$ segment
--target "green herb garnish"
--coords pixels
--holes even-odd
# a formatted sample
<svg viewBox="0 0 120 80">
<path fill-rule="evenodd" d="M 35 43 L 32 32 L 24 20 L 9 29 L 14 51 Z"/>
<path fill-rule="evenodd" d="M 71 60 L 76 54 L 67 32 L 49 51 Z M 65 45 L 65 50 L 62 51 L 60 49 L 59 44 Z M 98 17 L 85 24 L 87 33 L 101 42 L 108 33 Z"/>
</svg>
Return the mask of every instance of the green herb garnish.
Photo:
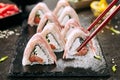
<svg viewBox="0 0 120 80">
<path fill-rule="evenodd" d="M 8 57 L 9 56 L 5 56 L 1 58 L 0 57 L 0 62 L 1 62 L 5 61 Z"/>
<path fill-rule="evenodd" d="M 117 65 L 116 64 L 112 66 L 112 71 L 115 72 L 116 72 L 117 69 L 116 68 Z"/>
<path fill-rule="evenodd" d="M 100 60 L 101 60 L 101 56 L 97 55 L 95 55 L 94 58 Z"/>
<path fill-rule="evenodd" d="M 108 28 L 113 32 L 117 34 L 120 34 L 120 31 L 115 29 L 112 27 Z"/>
</svg>

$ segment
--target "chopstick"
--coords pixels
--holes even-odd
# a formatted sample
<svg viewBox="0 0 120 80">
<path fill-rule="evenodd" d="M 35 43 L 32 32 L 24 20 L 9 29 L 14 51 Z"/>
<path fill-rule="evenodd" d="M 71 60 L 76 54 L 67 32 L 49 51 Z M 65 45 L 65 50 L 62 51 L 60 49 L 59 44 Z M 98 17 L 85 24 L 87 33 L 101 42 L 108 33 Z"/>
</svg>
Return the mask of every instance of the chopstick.
<svg viewBox="0 0 120 80">
<path fill-rule="evenodd" d="M 110 19 L 111 21 L 111 19 L 120 9 L 120 3 L 111 14 L 98 26 L 93 32 L 93 33 L 90 34 L 90 36 L 88 36 L 85 40 L 77 49 L 78 53 L 91 39 L 105 26 L 109 21 Z"/>
<path fill-rule="evenodd" d="M 94 21 L 87 29 L 89 31 L 98 23 L 109 10 L 120 0 L 113 0 L 106 9 L 106 10 L 101 13 Z"/>
</svg>

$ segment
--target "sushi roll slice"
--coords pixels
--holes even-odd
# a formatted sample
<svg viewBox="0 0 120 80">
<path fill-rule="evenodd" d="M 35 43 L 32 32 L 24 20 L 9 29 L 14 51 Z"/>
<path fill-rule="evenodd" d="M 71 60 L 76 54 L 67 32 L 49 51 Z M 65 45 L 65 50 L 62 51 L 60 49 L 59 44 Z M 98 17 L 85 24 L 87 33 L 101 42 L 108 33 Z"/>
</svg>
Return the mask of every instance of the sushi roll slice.
<svg viewBox="0 0 120 80">
<path fill-rule="evenodd" d="M 47 23 L 56 23 L 54 24 L 60 27 L 58 27 L 61 32 L 61 30 L 62 28 L 56 16 L 57 15 L 55 15 L 51 12 L 47 12 L 49 13 L 44 14 L 44 16 L 42 17 L 37 29 L 37 32 L 41 32 L 44 28 Z"/>
<path fill-rule="evenodd" d="M 47 40 L 54 52 L 60 52 L 64 51 L 65 41 L 59 30 L 58 26 L 53 23 L 48 23 L 44 28 L 42 32 L 41 33 Z"/>
<path fill-rule="evenodd" d="M 64 39 L 65 37 L 65 41 L 67 41 L 67 37 L 71 34 L 69 33 L 73 33 L 71 32 L 76 28 L 80 28 L 83 32 L 88 33 L 88 31 L 82 27 L 81 27 L 80 23 L 76 20 L 75 19 L 71 19 L 66 22 L 68 23 L 66 23 L 64 28 L 62 29 L 61 34 L 63 37 Z"/>
<path fill-rule="evenodd" d="M 35 25 L 38 25 L 42 17 L 46 12 L 50 12 L 50 11 L 45 3 L 40 2 L 40 3 L 37 4 L 32 10 L 29 15 L 28 22 L 28 23 L 31 27 Z"/>
<path fill-rule="evenodd" d="M 87 54 L 87 53 L 89 46 L 88 45 L 82 48 L 83 49 L 79 52 L 77 52 L 77 49 L 88 35 L 89 34 L 84 33 L 83 31 L 78 28 L 75 28 L 72 32 L 68 37 L 65 45 L 65 49 L 63 57 L 63 59 L 74 58 L 76 57 L 74 56 L 81 56 Z"/>
<path fill-rule="evenodd" d="M 57 17 L 59 17 L 66 6 L 70 6 L 67 0 L 59 0 L 53 12 Z"/>
<path fill-rule="evenodd" d="M 79 22 L 79 18 L 77 14 L 73 8 L 69 6 L 65 7 L 65 8 L 62 12 L 58 19 L 58 20 L 60 23 L 60 25 L 64 27 L 66 23 L 69 19 L 73 18 Z"/>
<path fill-rule="evenodd" d="M 35 33 L 37 34 L 34 34 L 27 44 L 25 49 L 24 52 L 23 56 L 22 63 L 23 66 L 36 64 L 47 65 L 55 64 L 56 62 L 56 56 L 53 52 L 50 46 L 44 37 L 42 37 L 40 33 Z"/>
</svg>

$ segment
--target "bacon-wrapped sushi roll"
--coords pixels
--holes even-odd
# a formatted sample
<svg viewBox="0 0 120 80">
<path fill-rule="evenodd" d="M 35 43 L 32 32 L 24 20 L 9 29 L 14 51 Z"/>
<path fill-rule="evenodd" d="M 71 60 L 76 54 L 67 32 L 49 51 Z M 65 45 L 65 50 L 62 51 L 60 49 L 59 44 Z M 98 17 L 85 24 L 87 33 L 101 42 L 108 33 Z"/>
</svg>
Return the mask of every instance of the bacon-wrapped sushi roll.
<svg viewBox="0 0 120 80">
<path fill-rule="evenodd" d="M 62 29 L 61 34 L 65 39 L 66 42 L 67 38 L 72 32 L 75 28 L 80 28 L 83 32 L 88 33 L 88 31 L 82 27 L 81 27 L 80 23 L 76 20 L 75 19 L 71 19 L 66 22 L 68 23 L 66 23 L 64 28 Z"/>
<path fill-rule="evenodd" d="M 82 56 L 87 54 L 89 50 L 90 51 L 93 51 L 93 53 L 97 53 L 94 51 L 96 51 L 93 44 L 91 43 L 93 43 L 92 40 L 84 47 L 78 52 L 77 49 L 81 44 L 87 37 L 89 34 L 87 34 L 84 32 L 79 28 L 75 28 L 72 32 L 68 37 L 65 45 L 65 49 L 63 57 L 64 59 L 71 58 L 75 58 L 77 56 Z"/>
<path fill-rule="evenodd" d="M 77 14 L 73 8 L 69 6 L 65 7 L 65 8 L 58 19 L 59 23 L 60 21 L 61 26 L 63 26 L 64 27 L 67 21 L 72 18 L 78 21 L 79 23 L 79 18 Z"/>
<path fill-rule="evenodd" d="M 57 17 L 59 17 L 66 6 L 70 6 L 68 2 L 66 1 L 68 0 L 59 0 L 53 12 Z"/>
<path fill-rule="evenodd" d="M 64 51 L 65 41 L 62 35 L 61 34 L 59 29 L 58 26 L 53 23 L 48 23 L 44 28 L 42 32 L 41 31 L 42 36 L 44 36 L 48 41 L 51 47 L 54 51 L 55 52 L 60 52 Z"/>
<path fill-rule="evenodd" d="M 37 34 L 34 34 L 27 44 L 25 49 L 24 52 L 22 62 L 23 66 L 27 65 L 36 64 L 47 65 L 56 63 L 56 56 L 53 52 L 50 46 L 44 37 L 42 37 L 40 33 L 35 33 Z"/>
<path fill-rule="evenodd" d="M 40 3 L 37 4 L 32 10 L 29 15 L 28 22 L 28 23 L 31 27 L 35 25 L 38 25 L 42 17 L 46 12 L 50 12 L 50 11 L 45 3 L 40 2 Z"/>
<path fill-rule="evenodd" d="M 60 31 L 61 31 L 62 28 L 57 18 L 52 12 L 49 12 L 45 14 L 44 15 L 42 18 L 42 19 L 39 24 L 37 30 L 37 32 L 41 32 L 44 28 L 47 23 L 55 23 L 56 27 L 57 25 Z"/>
</svg>

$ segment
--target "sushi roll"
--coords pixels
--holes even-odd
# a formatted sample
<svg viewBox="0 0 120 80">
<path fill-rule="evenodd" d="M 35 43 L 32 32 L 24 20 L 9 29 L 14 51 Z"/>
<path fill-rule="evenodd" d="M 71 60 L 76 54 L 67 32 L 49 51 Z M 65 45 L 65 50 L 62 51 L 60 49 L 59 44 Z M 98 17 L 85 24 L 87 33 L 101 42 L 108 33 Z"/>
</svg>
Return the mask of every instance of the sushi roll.
<svg viewBox="0 0 120 80">
<path fill-rule="evenodd" d="M 63 0 L 59 0 L 53 12 L 57 17 L 59 17 L 66 6 L 70 6 L 68 2 L 69 1 Z"/>
<path fill-rule="evenodd" d="M 47 40 L 49 44 L 50 45 L 54 52 L 60 52 L 64 51 L 65 41 L 59 30 L 59 27 L 53 23 L 48 23 L 44 28 L 42 32 L 41 31 L 42 36 L 44 36 Z"/>
<path fill-rule="evenodd" d="M 83 49 L 79 52 L 77 52 L 77 49 L 88 35 L 89 34 L 84 33 L 80 28 L 75 28 L 68 37 L 65 45 L 65 49 L 63 57 L 63 59 L 74 58 L 76 57 L 74 56 L 82 56 L 86 54 L 87 54 L 88 49 L 88 45 L 82 48 Z"/>
<path fill-rule="evenodd" d="M 41 32 L 44 28 L 47 23 L 55 23 L 56 26 L 60 26 L 58 27 L 61 32 L 61 30 L 62 28 L 56 16 L 57 15 L 55 15 L 51 12 L 49 12 L 45 14 L 44 15 L 41 19 L 42 19 L 39 24 L 37 30 L 37 32 Z"/>
<path fill-rule="evenodd" d="M 78 21 L 79 23 L 79 18 L 77 14 L 73 8 L 69 6 L 65 7 L 65 8 L 62 12 L 58 19 L 58 20 L 60 24 L 60 25 L 64 27 L 68 20 L 72 18 Z"/>
<path fill-rule="evenodd" d="M 68 23 L 66 23 L 64 28 L 62 29 L 61 34 L 65 39 L 66 42 L 67 38 L 70 34 L 71 32 L 72 34 L 72 31 L 76 28 L 80 28 L 83 32 L 88 33 L 88 31 L 82 27 L 78 21 L 74 19 L 71 19 L 66 22 Z"/>
<path fill-rule="evenodd" d="M 31 27 L 35 25 L 38 25 L 42 17 L 46 12 L 50 12 L 50 11 L 45 3 L 40 2 L 40 3 L 37 4 L 32 10 L 29 15 L 28 22 L 28 23 Z"/>
<path fill-rule="evenodd" d="M 57 60 L 56 56 L 52 50 L 50 46 L 44 37 L 41 36 L 41 33 L 38 33 L 34 34 L 30 40 L 28 42 L 24 51 L 22 62 L 22 64 L 23 66 L 36 64 L 47 65 L 55 64 L 56 62 L 56 58 Z"/>
</svg>

